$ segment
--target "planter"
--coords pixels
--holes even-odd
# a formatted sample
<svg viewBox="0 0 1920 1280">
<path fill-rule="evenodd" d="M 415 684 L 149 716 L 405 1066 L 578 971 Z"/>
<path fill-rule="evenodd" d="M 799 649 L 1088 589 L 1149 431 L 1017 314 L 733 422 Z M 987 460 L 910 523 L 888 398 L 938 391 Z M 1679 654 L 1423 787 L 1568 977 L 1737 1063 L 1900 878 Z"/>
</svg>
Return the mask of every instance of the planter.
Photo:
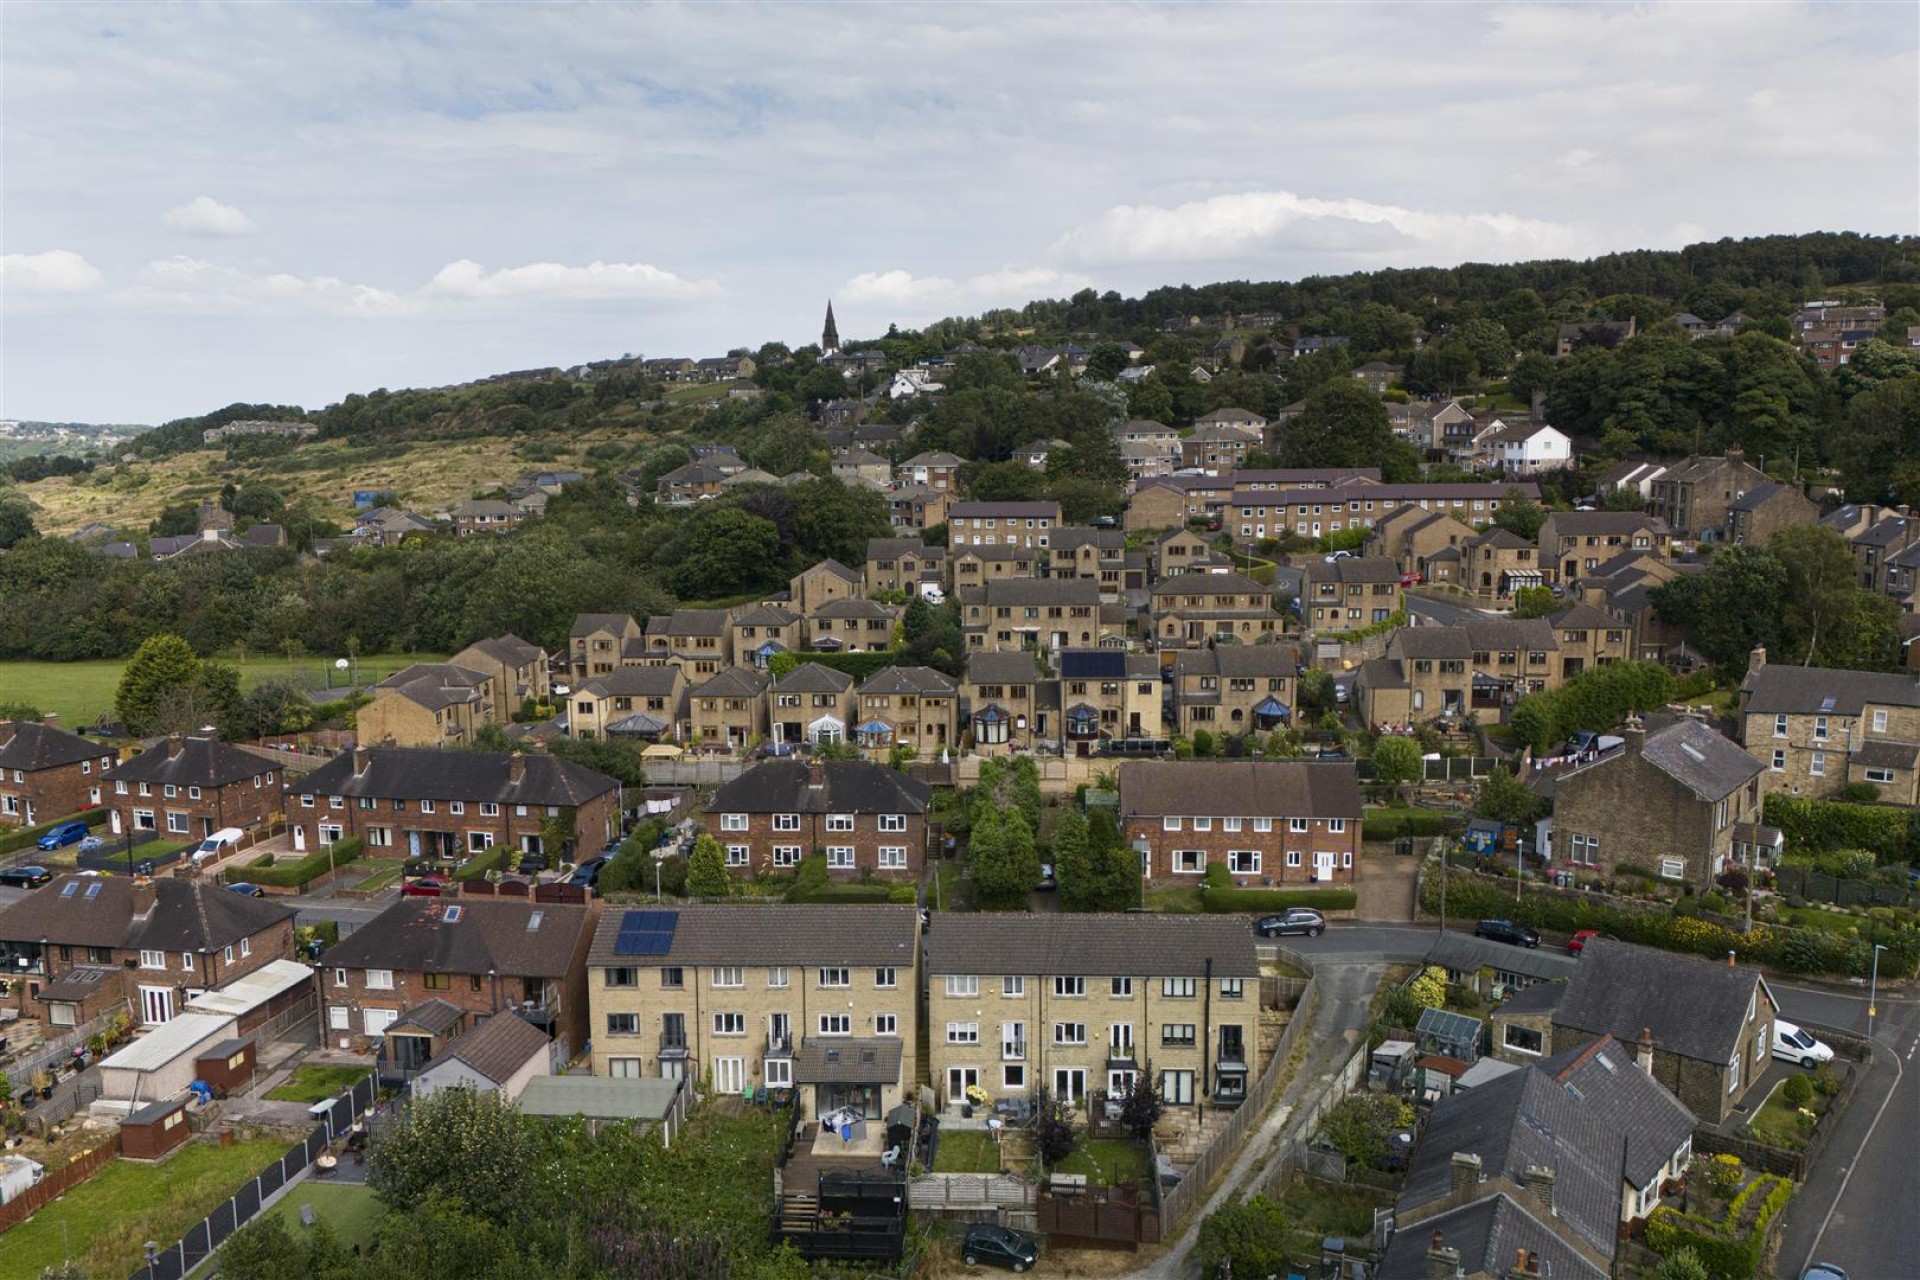
<svg viewBox="0 0 1920 1280">
<path fill-rule="evenodd" d="M 31 1092 L 27 1092 L 22 1095 L 20 1099 L 20 1104 L 23 1109 L 33 1109 L 37 1104 L 37 1097 L 35 1093 Z"/>
<path fill-rule="evenodd" d="M 39 1091 L 39 1097 L 44 1100 L 50 1100 L 54 1088 L 50 1085 L 41 1088 Z"/>
</svg>

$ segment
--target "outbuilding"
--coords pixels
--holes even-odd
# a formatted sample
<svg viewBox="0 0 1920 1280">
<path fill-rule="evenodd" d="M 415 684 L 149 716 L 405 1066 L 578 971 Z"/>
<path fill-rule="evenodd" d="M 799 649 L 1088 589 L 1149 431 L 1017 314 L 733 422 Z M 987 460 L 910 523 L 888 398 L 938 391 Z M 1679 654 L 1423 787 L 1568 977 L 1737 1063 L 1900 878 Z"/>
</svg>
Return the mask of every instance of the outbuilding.
<svg viewBox="0 0 1920 1280">
<path fill-rule="evenodd" d="M 195 1077 L 198 1060 L 217 1044 L 233 1038 L 237 1020 L 231 1016 L 200 1013 L 184 1013 L 159 1026 L 101 1062 L 101 1102 L 111 1109 L 117 1104 L 131 1111 L 149 1102 L 175 1098 L 185 1093 Z"/>
<path fill-rule="evenodd" d="M 192 1134 L 188 1121 L 185 1098 L 177 1098 L 148 1104 L 130 1113 L 122 1123 L 120 1133 L 120 1153 L 124 1158 L 134 1160 L 158 1160 L 186 1142 Z"/>
<path fill-rule="evenodd" d="M 254 1077 L 257 1067 L 257 1049 L 252 1039 L 236 1038 L 220 1041 L 196 1057 L 194 1078 L 206 1082 L 221 1097 L 244 1087 Z"/>
</svg>

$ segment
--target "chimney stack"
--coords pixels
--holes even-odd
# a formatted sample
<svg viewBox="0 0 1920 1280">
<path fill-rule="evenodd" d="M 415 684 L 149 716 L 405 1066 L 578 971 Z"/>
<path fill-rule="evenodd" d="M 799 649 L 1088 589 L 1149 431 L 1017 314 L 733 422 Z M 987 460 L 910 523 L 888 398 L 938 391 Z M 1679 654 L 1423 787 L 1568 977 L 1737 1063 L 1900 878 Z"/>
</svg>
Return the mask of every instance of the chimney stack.
<svg viewBox="0 0 1920 1280">
<path fill-rule="evenodd" d="M 1767 652 L 1765 646 L 1756 646 L 1750 651 L 1749 662 L 1749 673 L 1765 666 L 1767 662 Z"/>
<path fill-rule="evenodd" d="M 1427 1280 L 1455 1280 L 1460 1274 L 1460 1255 L 1458 1251 L 1446 1245 L 1444 1233 L 1436 1229 L 1432 1235 L 1431 1243 L 1427 1253 Z"/>
<path fill-rule="evenodd" d="M 510 756 L 508 769 L 510 785 L 518 786 L 524 779 L 526 766 L 524 754 L 515 750 Z"/>
<path fill-rule="evenodd" d="M 358 778 L 366 773 L 370 760 L 370 752 L 364 746 L 356 746 L 353 753 L 353 775 Z"/>
<path fill-rule="evenodd" d="M 819 790 L 824 788 L 826 783 L 826 776 L 823 761 L 815 760 L 810 760 L 808 765 L 807 784 L 810 790 Z"/>
<path fill-rule="evenodd" d="M 17 733 L 17 721 L 10 719 L 0 720 L 0 747 L 4 747 L 12 742 Z"/>
<path fill-rule="evenodd" d="M 1530 1165 L 1525 1168 L 1522 1181 L 1525 1187 L 1531 1191 L 1549 1213 L 1555 1213 L 1554 1199 L 1555 1173 L 1552 1168 L 1536 1165 Z"/>
<path fill-rule="evenodd" d="M 145 919 L 153 910 L 157 902 L 157 884 L 151 877 L 141 876 L 131 880 L 131 905 L 133 916 L 137 919 Z"/>
<path fill-rule="evenodd" d="M 1635 1056 L 1637 1065 L 1651 1078 L 1654 1074 L 1654 1043 L 1650 1028 L 1643 1028 L 1640 1038 L 1636 1046 Z"/>
<path fill-rule="evenodd" d="M 42 717 L 42 722 L 45 726 L 56 728 L 60 727 L 60 719 L 58 711 L 46 711 Z"/>
<path fill-rule="evenodd" d="M 182 753 L 184 746 L 183 736 L 177 731 L 168 736 L 167 751 L 169 759 L 176 758 Z"/>
<path fill-rule="evenodd" d="M 1637 714 L 1629 714 L 1623 722 L 1621 733 L 1627 753 L 1634 756 L 1640 755 L 1643 751 L 1646 738 L 1644 723 Z"/>
<path fill-rule="evenodd" d="M 1450 1174 L 1450 1190 L 1454 1193 L 1470 1192 L 1477 1187 L 1482 1178 L 1483 1159 L 1476 1153 L 1457 1151 L 1451 1155 Z"/>
<path fill-rule="evenodd" d="M 1539 1280 L 1543 1275 L 1539 1253 L 1517 1247 L 1514 1265 L 1508 1274 L 1508 1280 Z"/>
</svg>

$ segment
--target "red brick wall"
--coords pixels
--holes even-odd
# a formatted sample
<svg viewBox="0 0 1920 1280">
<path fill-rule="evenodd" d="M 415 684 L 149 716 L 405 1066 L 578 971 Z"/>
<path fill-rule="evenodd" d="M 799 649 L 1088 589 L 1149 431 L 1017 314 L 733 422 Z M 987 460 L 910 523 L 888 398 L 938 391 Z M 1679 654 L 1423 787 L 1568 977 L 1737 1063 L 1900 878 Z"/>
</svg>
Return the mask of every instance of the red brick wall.
<svg viewBox="0 0 1920 1280">
<path fill-rule="evenodd" d="M 494 843 L 517 848 L 522 835 L 538 836 L 548 817 L 544 806 L 528 805 L 524 814 L 517 813 L 515 804 L 499 804 L 494 815 L 483 814 L 480 801 L 463 802 L 463 813 L 452 813 L 447 800 L 435 801 L 433 813 L 423 813 L 419 801 L 407 801 L 404 811 L 395 811 L 389 799 L 374 799 L 372 809 L 361 809 L 359 799 L 347 796 L 341 808 L 331 808 L 325 795 L 314 795 L 312 808 L 304 806 L 297 786 L 286 797 L 286 812 L 290 828 L 301 828 L 308 848 L 319 848 L 319 825 L 339 823 L 345 836 L 365 838 L 367 828 L 385 828 L 392 834 L 391 846 L 367 845 L 367 856 L 406 857 L 408 850 L 407 832 L 436 832 L 454 836 L 461 854 L 468 852 L 467 832 L 491 832 Z M 619 792 L 616 788 L 579 806 L 574 817 L 578 838 L 576 852 L 592 853 L 620 830 Z"/>
<path fill-rule="evenodd" d="M 0 810 L 0 825 L 38 825 L 72 814 L 92 804 L 92 788 L 100 788 L 100 804 L 111 796 L 110 770 L 114 755 L 104 751 L 100 758 L 85 762 L 90 771 L 82 773 L 82 762 L 26 773 L 23 781 L 15 781 L 13 771 L 0 769 L 0 796 L 14 796 L 18 801 L 19 813 L 9 814 Z"/>
<path fill-rule="evenodd" d="M 1211 832 L 1194 831 L 1192 818 L 1184 818 L 1180 832 L 1164 831 L 1161 816 L 1127 818 L 1123 835 L 1130 849 L 1137 838 L 1145 836 L 1151 852 L 1152 877 L 1156 882 L 1176 884 L 1201 878 L 1197 873 L 1176 873 L 1173 868 L 1175 850 L 1204 850 L 1207 862 L 1227 862 L 1229 850 L 1258 850 L 1261 855 L 1260 872 L 1233 875 L 1236 884 L 1255 888 L 1270 879 L 1274 886 L 1314 887 L 1315 852 L 1332 852 L 1337 855 L 1332 876 L 1319 882 L 1320 887 L 1351 887 L 1355 881 L 1355 863 L 1361 852 L 1361 821 L 1349 820 L 1343 833 L 1329 832 L 1326 820 L 1310 820 L 1308 833 L 1290 832 L 1288 819 L 1275 818 L 1270 832 L 1254 832 L 1252 818 L 1245 818 L 1241 832 L 1226 832 L 1222 818 L 1213 818 Z M 1287 853 L 1299 852 L 1300 866 L 1287 866 Z"/>
<path fill-rule="evenodd" d="M 279 810 L 281 799 L 278 767 L 263 760 L 257 788 L 251 778 L 219 787 L 202 789 L 199 799 L 193 798 L 189 788 L 177 786 L 175 796 L 166 796 L 164 785 L 148 784 L 149 795 L 138 795 L 139 783 L 124 783 L 129 794 L 112 793 L 111 802 L 117 820 L 116 833 L 132 830 L 135 809 L 151 810 L 160 840 L 199 839 L 209 831 L 231 827 L 251 828 Z M 168 814 L 186 814 L 187 832 L 169 832 Z"/>
<path fill-rule="evenodd" d="M 800 814 L 798 831 L 775 831 L 772 814 L 750 813 L 746 832 L 722 830 L 722 814 L 710 811 L 706 816 L 707 830 L 724 849 L 745 844 L 749 850 L 747 866 L 730 865 L 730 872 L 744 876 L 767 870 L 790 870 L 772 866 L 774 846 L 799 846 L 801 857 L 811 856 L 816 849 L 851 845 L 854 849 L 854 867 L 829 867 L 830 876 L 852 879 L 868 871 L 887 878 L 916 879 L 924 864 L 928 828 L 923 814 L 907 814 L 904 832 L 881 832 L 878 814 L 855 814 L 853 832 L 827 831 L 825 814 Z M 906 868 L 879 868 L 879 850 L 882 846 L 906 848 Z"/>
</svg>

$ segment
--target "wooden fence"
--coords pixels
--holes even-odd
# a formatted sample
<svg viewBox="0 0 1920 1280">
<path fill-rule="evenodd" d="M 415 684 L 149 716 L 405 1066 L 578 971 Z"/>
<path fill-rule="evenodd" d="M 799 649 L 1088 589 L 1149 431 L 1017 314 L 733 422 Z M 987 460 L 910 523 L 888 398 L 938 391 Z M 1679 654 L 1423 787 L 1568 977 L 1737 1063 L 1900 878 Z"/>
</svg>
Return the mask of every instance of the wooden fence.
<svg viewBox="0 0 1920 1280">
<path fill-rule="evenodd" d="M 1163 1238 L 1161 1209 L 1155 1205 L 1151 1189 L 1125 1185 L 1072 1194 L 1038 1193 L 1035 1204 L 1037 1229 L 1049 1237 L 1050 1244 L 1078 1242 L 1095 1245 L 1122 1245 L 1131 1249 L 1142 1243 L 1158 1243 Z"/>
<path fill-rule="evenodd" d="M 1349 1058 L 1304 1096 L 1287 1121 L 1288 1135 L 1276 1145 L 1274 1158 L 1268 1169 L 1264 1191 L 1270 1196 L 1279 1196 L 1292 1172 L 1303 1170 L 1323 1177 L 1335 1167 L 1332 1161 L 1319 1161 L 1310 1149 L 1313 1138 L 1329 1111 L 1361 1084 L 1371 1049 L 1364 1040 Z M 1338 1163 L 1339 1179 L 1347 1178 L 1347 1163 L 1342 1159 Z"/>
<path fill-rule="evenodd" d="M 93 1035 L 105 1029 L 117 1013 L 130 1010 L 130 1005 L 123 1000 L 76 1027 L 36 1047 L 21 1050 L 17 1061 L 4 1069 L 16 1097 L 26 1088 L 34 1072 L 56 1066 L 65 1068 L 71 1060 L 73 1047 L 84 1044 Z"/>
<path fill-rule="evenodd" d="M 1837 1127 L 1856 1090 L 1859 1072 L 1853 1069 L 1842 1077 L 1839 1090 L 1831 1099 L 1826 1112 L 1803 1148 L 1796 1150 L 1776 1146 L 1754 1139 L 1744 1138 L 1705 1126 L 1696 1129 L 1693 1141 L 1696 1152 L 1707 1154 L 1732 1154 L 1752 1168 L 1789 1178 L 1797 1182 L 1802 1181 Z M 1830 1033 L 1823 1029 L 1822 1037 Z"/>
<path fill-rule="evenodd" d="M 119 1139 L 117 1131 L 110 1139 L 75 1158 L 66 1166 L 47 1172 L 42 1180 L 0 1206 L 0 1233 L 27 1220 L 43 1206 L 89 1179 L 117 1155 Z"/>
<path fill-rule="evenodd" d="M 1036 1191 L 1033 1185 L 1014 1175 L 1002 1174 L 930 1173 L 909 1182 L 908 1205 L 915 1210 L 939 1211 L 944 1209 L 965 1210 L 989 1208 L 1029 1208 L 1035 1203 Z"/>
</svg>

